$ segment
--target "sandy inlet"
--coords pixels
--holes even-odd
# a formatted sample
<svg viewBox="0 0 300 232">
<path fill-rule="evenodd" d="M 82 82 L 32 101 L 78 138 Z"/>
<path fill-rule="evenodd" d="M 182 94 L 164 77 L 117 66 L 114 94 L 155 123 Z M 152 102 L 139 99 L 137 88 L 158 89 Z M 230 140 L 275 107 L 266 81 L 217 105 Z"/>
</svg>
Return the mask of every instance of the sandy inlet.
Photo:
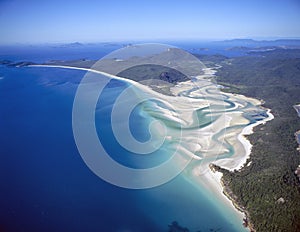
<svg viewBox="0 0 300 232">
<path fill-rule="evenodd" d="M 177 166 L 182 165 L 180 160 L 186 160 L 185 156 L 191 160 L 188 166 L 184 170 L 183 175 L 200 188 L 205 188 L 215 196 L 216 204 L 220 204 L 220 210 L 230 209 L 231 214 L 228 214 L 228 221 L 233 220 L 232 213 L 242 221 L 244 214 L 236 210 L 231 201 L 227 199 L 223 193 L 223 188 L 220 181 L 222 173 L 214 173 L 209 169 L 209 164 L 213 163 L 229 170 L 239 169 L 244 166 L 251 153 L 251 144 L 244 136 L 253 132 L 252 128 L 274 118 L 269 110 L 261 107 L 261 101 L 240 95 L 221 92 L 221 86 L 217 85 L 213 80 L 216 70 L 209 68 L 205 68 L 203 74 L 195 77 L 191 80 L 179 83 L 170 89 L 173 96 L 167 96 L 153 90 L 149 87 L 135 81 L 112 75 L 101 71 L 85 68 L 51 65 L 31 65 L 35 67 L 50 67 L 81 70 L 102 75 L 112 79 L 116 79 L 127 83 L 132 86 L 135 96 L 145 99 L 155 99 L 161 104 L 152 104 L 151 107 L 144 107 L 145 112 L 154 120 L 161 122 L 156 124 L 152 136 L 157 139 L 169 144 L 169 150 L 175 150 L 183 158 L 178 160 Z"/>
</svg>

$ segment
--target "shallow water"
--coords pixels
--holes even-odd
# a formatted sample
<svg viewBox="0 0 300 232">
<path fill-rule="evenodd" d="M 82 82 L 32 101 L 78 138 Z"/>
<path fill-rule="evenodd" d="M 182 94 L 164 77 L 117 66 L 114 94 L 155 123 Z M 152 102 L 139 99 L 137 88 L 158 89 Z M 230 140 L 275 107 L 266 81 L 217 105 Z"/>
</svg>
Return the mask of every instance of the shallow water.
<svg viewBox="0 0 300 232">
<path fill-rule="evenodd" d="M 192 171 L 201 165 L 201 161 L 193 161 L 184 172 L 171 181 L 158 187 L 144 190 L 130 190 L 117 187 L 105 182 L 92 173 L 82 160 L 73 138 L 72 127 L 72 111 L 73 101 L 78 84 L 84 76 L 84 71 L 53 68 L 17 68 L 1 66 L 0 73 L 3 78 L 0 81 L 0 145 L 1 149 L 0 178 L 1 186 L 5 186 L 1 192 L 0 227 L 10 231 L 53 231 L 57 230 L 78 231 L 168 231 L 168 225 L 175 221 L 193 231 L 210 231 L 211 229 L 221 231 L 243 231 L 242 222 L 235 211 L 227 205 L 211 191 L 195 181 Z M 118 162 L 128 166 L 142 168 L 153 166 L 168 159 L 168 155 L 174 143 L 166 141 L 160 150 L 147 157 L 138 156 L 129 152 L 117 143 L 111 128 L 110 114 L 116 98 L 129 84 L 114 79 L 102 93 L 97 105 L 96 118 L 96 125 L 99 137 L 108 153 Z M 130 117 L 130 126 L 135 137 L 142 141 L 149 139 L 148 126 L 153 118 L 163 120 L 173 133 L 177 126 L 170 119 L 159 114 L 159 107 L 166 106 L 152 102 L 144 102 L 136 107 Z M 234 152 L 230 143 L 223 146 L 231 149 L 222 156 L 212 156 L 199 152 L 198 157 L 206 157 L 208 161 L 232 156 Z M 234 111 L 234 104 L 228 99 L 229 103 L 222 107 L 215 107 L 215 115 L 219 110 Z M 197 118 L 201 124 L 209 112 L 199 110 Z M 245 104 L 241 111 L 254 108 L 249 104 Z M 187 126 L 193 128 L 202 127 L 195 123 Z M 186 135 L 190 135 L 192 130 L 185 127 Z M 183 142 L 183 146 L 189 147 L 189 140 Z M 241 125 L 233 125 L 231 129 L 243 127 Z M 209 116 L 210 120 L 203 127 L 208 126 L 213 118 Z M 216 135 L 214 142 L 219 141 Z M 192 92 L 183 93 L 187 96 Z M 136 90 L 136 94 L 143 94 Z M 199 99 L 195 93 L 194 98 Z"/>
</svg>

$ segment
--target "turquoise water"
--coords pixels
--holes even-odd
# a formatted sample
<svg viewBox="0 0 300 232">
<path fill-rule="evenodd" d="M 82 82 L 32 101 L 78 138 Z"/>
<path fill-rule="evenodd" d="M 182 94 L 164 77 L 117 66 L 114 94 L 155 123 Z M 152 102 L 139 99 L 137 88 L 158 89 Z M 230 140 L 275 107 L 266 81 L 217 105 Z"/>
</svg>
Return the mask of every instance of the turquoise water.
<svg viewBox="0 0 300 232">
<path fill-rule="evenodd" d="M 242 222 L 233 214 L 232 210 L 223 206 L 221 201 L 205 188 L 190 181 L 187 174 L 181 174 L 171 181 L 161 186 L 144 190 L 130 190 L 117 187 L 105 182 L 91 172 L 82 159 L 76 147 L 72 132 L 72 105 L 77 87 L 85 73 L 84 71 L 53 68 L 17 68 L 0 66 L 0 71 L 2 78 L 0 82 L 0 124 L 1 131 L 0 138 L 1 155 L 0 170 L 0 183 L 3 187 L 0 196 L 0 228 L 6 231 L 150 231 L 168 231 L 168 225 L 175 221 L 193 231 L 243 231 Z M 96 125 L 100 132 L 99 136 L 114 159 L 124 164 L 135 167 L 137 163 L 142 167 L 153 166 L 169 157 L 161 151 L 148 157 L 145 161 L 117 145 L 112 133 L 108 116 L 115 98 L 129 85 L 114 79 L 106 88 L 98 102 L 96 114 Z M 149 138 L 148 128 L 150 121 L 148 112 L 141 112 L 146 105 L 140 105 L 132 112 L 130 125 L 134 135 L 142 141 Z"/>
</svg>

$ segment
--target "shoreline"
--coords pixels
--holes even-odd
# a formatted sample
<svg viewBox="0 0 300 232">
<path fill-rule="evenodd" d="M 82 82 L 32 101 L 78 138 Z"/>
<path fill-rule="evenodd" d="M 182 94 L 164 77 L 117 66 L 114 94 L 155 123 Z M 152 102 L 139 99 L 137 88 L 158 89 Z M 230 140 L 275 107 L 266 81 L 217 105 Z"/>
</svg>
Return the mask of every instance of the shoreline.
<svg viewBox="0 0 300 232">
<path fill-rule="evenodd" d="M 268 116 L 269 117 L 265 119 L 252 124 L 244 128 L 241 133 L 239 133 L 238 137 L 239 141 L 243 144 L 246 153 L 243 157 L 239 159 L 239 163 L 236 167 L 232 168 L 226 167 L 226 163 L 221 164 L 223 165 L 218 165 L 213 162 L 209 164 L 209 169 L 204 175 L 208 181 L 206 183 L 204 180 L 204 185 L 212 187 L 216 191 L 221 192 L 228 204 L 236 210 L 240 216 L 241 221 L 244 227 L 249 229 L 250 232 L 255 232 L 254 226 L 251 222 L 249 213 L 243 206 L 239 205 L 238 201 L 236 196 L 234 196 L 230 189 L 224 181 L 223 176 L 223 172 L 216 168 L 222 168 L 227 170 L 231 172 L 236 171 L 240 171 L 243 167 L 251 165 L 251 153 L 252 145 L 248 139 L 244 136 L 254 133 L 253 131 L 254 127 L 259 126 L 257 125 L 264 124 L 274 118 L 274 117 L 269 108 L 267 112 Z"/>
<path fill-rule="evenodd" d="M 246 216 L 244 211 L 240 210 L 236 207 L 235 203 L 232 199 L 227 196 L 225 192 L 223 182 L 222 184 L 223 173 L 218 171 L 214 171 L 211 167 L 213 165 L 209 163 L 208 168 L 202 176 L 203 177 L 196 179 L 197 183 L 204 187 L 214 194 L 216 198 L 221 202 L 217 203 L 217 207 L 221 207 L 225 206 L 227 210 L 226 209 L 227 213 L 228 208 L 233 211 L 236 215 L 235 216 L 239 221 L 240 222 L 240 226 L 243 226 L 243 222 Z M 233 222 L 232 214 L 229 214 L 232 216 L 228 217 L 228 215 L 224 215 L 227 219 L 229 221 Z M 219 204 L 221 203 L 222 205 Z"/>
<path fill-rule="evenodd" d="M 252 147 L 253 146 L 247 138 L 246 136 L 251 134 L 254 133 L 253 128 L 257 126 L 262 124 L 263 125 L 267 122 L 272 120 L 274 119 L 274 115 L 271 113 L 271 109 L 267 109 L 267 113 L 268 117 L 263 120 L 259 121 L 256 122 L 247 126 L 239 133 L 237 137 L 243 146 L 245 150 L 245 154 L 242 158 L 241 156 L 238 163 L 235 167 L 230 167 L 227 165 L 226 167 L 226 160 L 223 161 L 225 161 L 224 163 L 220 162 L 216 164 L 217 163 L 213 163 L 227 170 L 232 172 L 235 171 L 240 171 L 244 166 L 249 164 L 251 162 L 247 162 L 247 160 L 251 157 L 251 153 Z M 262 106 L 257 106 L 260 107 Z"/>
<path fill-rule="evenodd" d="M 243 222 L 244 227 L 249 229 L 251 232 L 255 232 L 254 226 L 251 221 L 249 212 L 242 206 L 238 204 L 237 198 L 232 192 L 223 178 L 223 172 L 217 169 L 222 168 L 231 172 L 237 171 L 241 171 L 242 168 L 246 166 L 250 166 L 252 162 L 251 159 L 251 151 L 253 146 L 247 138 L 246 136 L 254 133 L 253 128 L 259 125 L 262 125 L 274 119 L 274 115 L 271 113 L 271 109 L 268 109 L 262 106 L 265 102 L 262 100 L 256 99 L 239 94 L 225 93 L 231 95 L 237 96 L 235 95 L 241 96 L 254 101 L 260 101 L 256 106 L 260 108 L 266 109 L 268 117 L 260 121 L 258 121 L 245 127 L 238 136 L 238 140 L 242 143 L 245 150 L 245 155 L 241 158 L 239 163 L 236 167 L 232 168 L 229 167 L 224 164 L 218 165 L 213 162 L 210 165 L 210 171 L 212 176 L 222 176 L 219 179 L 220 184 L 222 187 L 222 192 L 225 197 L 231 202 L 235 209 L 244 215 Z"/>
<path fill-rule="evenodd" d="M 216 166 L 215 161 L 207 165 L 209 168 L 202 173 L 198 172 L 194 169 L 193 175 L 195 182 L 203 186 L 207 189 L 214 193 L 218 199 L 224 203 L 224 206 L 232 208 L 237 214 L 237 217 L 239 217 L 242 225 L 247 229 L 251 231 L 255 231 L 254 228 L 249 219 L 249 213 L 242 207 L 238 205 L 238 204 L 231 195 L 229 190 L 223 180 L 223 173 L 219 171 L 213 171 L 211 168 L 211 164 Z M 262 120 L 257 121 L 251 124 L 244 127 L 241 131 L 236 137 L 242 146 L 243 150 L 239 152 L 244 155 L 238 157 L 226 158 L 219 160 L 220 165 L 218 164 L 220 167 L 232 172 L 236 170 L 239 171 L 246 165 L 248 166 L 251 165 L 251 161 L 247 162 L 250 157 L 251 159 L 251 153 L 252 145 L 246 136 L 254 133 L 253 128 L 261 124 L 264 124 L 274 118 L 274 116 L 271 112 L 271 109 L 267 109 L 262 106 L 265 101 L 248 97 L 243 95 L 223 92 L 221 93 L 234 99 L 237 98 L 249 102 L 249 101 L 256 107 L 266 110 L 267 117 Z M 214 68 L 206 68 L 203 76 L 213 78 L 218 70 L 214 70 Z M 179 87 L 185 84 L 189 84 L 188 81 L 179 83 Z M 233 159 L 235 161 L 235 165 L 232 168 L 232 163 Z M 179 93 L 175 91 L 175 95 Z"/>
<path fill-rule="evenodd" d="M 223 94 L 233 96 L 238 96 L 254 102 L 257 107 L 267 110 L 268 117 L 260 121 L 258 121 L 243 128 L 243 130 L 239 133 L 237 137 L 243 146 L 245 150 L 245 155 L 239 159 L 238 164 L 234 167 L 227 166 L 229 161 L 223 160 L 222 164 L 215 164 L 215 162 L 210 163 L 208 172 L 205 175 L 209 182 L 215 183 L 215 188 L 222 192 L 223 196 L 229 201 L 236 211 L 238 211 L 243 217 L 242 219 L 244 227 L 249 229 L 251 232 L 255 232 L 254 226 L 251 222 L 249 213 L 243 206 L 239 205 L 238 201 L 236 196 L 234 196 L 230 189 L 224 181 L 222 171 L 216 169 L 218 168 L 222 168 L 227 170 L 231 172 L 236 171 L 240 171 L 243 167 L 251 165 L 251 151 L 253 146 L 247 138 L 246 136 L 254 133 L 253 129 L 257 126 L 262 124 L 262 125 L 274 119 L 274 115 L 271 113 L 271 109 L 268 109 L 262 106 L 264 103 L 264 101 L 260 99 L 257 99 L 238 94 L 223 92 Z M 209 68 L 211 72 L 206 74 L 213 76 L 218 71 L 213 68 Z M 217 69 L 220 67 L 216 67 Z"/>
<path fill-rule="evenodd" d="M 241 220 L 241 224 L 244 225 L 245 221 L 247 222 L 247 227 L 250 231 L 254 231 L 253 227 L 248 219 L 249 219 L 249 215 L 247 211 L 238 205 L 234 198 L 230 194 L 230 192 L 222 179 L 223 173 L 219 171 L 212 171 L 211 164 L 207 164 L 208 168 L 202 176 L 202 178 L 197 174 L 193 175 L 198 183 L 206 186 L 206 188 L 213 192 L 220 201 L 224 202 L 224 205 L 230 207 L 237 213 L 237 217 Z M 228 160 L 222 158 L 220 164 L 217 162 L 212 162 L 213 165 L 216 165 L 229 171 L 240 170 L 246 165 L 249 165 L 248 159 L 251 158 L 251 150 L 252 146 L 249 140 L 245 136 L 253 133 L 253 128 L 261 124 L 264 124 L 268 121 L 272 120 L 274 117 L 270 109 L 266 109 L 268 117 L 260 121 L 258 121 L 243 128 L 241 132 L 237 136 L 237 140 L 242 144 L 244 151 L 241 151 L 245 154 L 240 157 L 233 157 Z M 147 86 L 141 84 L 135 81 L 125 78 L 119 77 L 99 71 L 94 69 L 69 66 L 55 65 L 28 65 L 28 67 L 45 67 L 60 68 L 81 70 L 105 75 L 115 79 L 121 80 L 131 84 L 139 88 L 157 96 L 162 97 L 162 99 L 169 99 L 174 98 L 157 92 Z M 222 94 L 254 103 L 254 105 L 258 107 L 262 107 L 263 101 L 256 99 L 247 97 L 243 95 L 222 92 Z M 214 77 L 217 71 L 213 68 L 205 68 L 203 76 L 208 77 Z M 235 162 L 235 166 L 233 167 L 228 164 L 232 164 L 232 160 L 236 161 Z M 185 82 L 178 82 L 178 85 L 182 84 Z"/>
</svg>

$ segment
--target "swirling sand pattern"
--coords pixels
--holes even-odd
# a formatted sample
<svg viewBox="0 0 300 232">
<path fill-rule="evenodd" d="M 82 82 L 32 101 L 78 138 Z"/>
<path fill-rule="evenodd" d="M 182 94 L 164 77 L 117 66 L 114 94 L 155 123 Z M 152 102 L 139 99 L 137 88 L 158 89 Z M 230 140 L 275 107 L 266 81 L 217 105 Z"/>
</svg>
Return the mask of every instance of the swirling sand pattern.
<svg viewBox="0 0 300 232">
<path fill-rule="evenodd" d="M 143 56 L 141 59 L 133 58 L 134 62 L 129 61 L 122 63 L 126 57 L 118 57 L 115 52 L 109 59 L 100 60 L 92 69 L 64 66 L 47 66 L 51 67 L 83 70 L 88 71 L 79 86 L 75 97 L 73 109 L 73 132 L 78 149 L 87 166 L 97 175 L 108 182 L 124 188 L 143 189 L 161 185 L 171 180 L 181 173 L 186 180 L 198 188 L 214 194 L 219 209 L 229 222 L 235 223 L 230 215 L 226 216 L 230 206 L 230 212 L 235 212 L 237 218 L 242 222 L 243 214 L 236 211 L 231 203 L 222 193 L 222 187 L 220 183 L 221 173 L 213 173 L 209 168 L 209 163 L 214 163 L 230 170 L 238 169 L 243 166 L 250 153 L 251 145 L 242 135 L 249 134 L 254 126 L 265 122 L 273 117 L 269 110 L 259 107 L 262 102 L 244 96 L 225 93 L 220 91 L 221 87 L 214 82 L 215 69 L 207 68 L 196 58 L 169 47 L 161 53 L 163 59 L 155 55 L 147 59 Z M 124 149 L 143 159 L 154 154 L 159 155 L 159 165 L 148 168 L 130 167 L 116 161 L 107 153 L 100 140 L 101 131 L 96 131 L 97 114 L 102 112 L 97 110 L 97 105 L 102 91 L 111 80 L 121 81 L 125 87 L 116 99 L 111 104 L 110 126 L 112 127 L 113 135 L 117 141 Z M 135 64 L 160 64 L 156 60 L 161 61 L 162 65 L 179 69 L 189 77 L 189 81 L 181 82 L 169 89 L 172 96 L 162 94 L 141 83 L 115 75 L 121 71 Z M 137 139 L 130 129 L 130 116 L 137 108 L 140 115 L 147 119 L 145 123 L 139 126 L 144 130 L 148 130 L 150 135 L 147 141 Z M 167 59 L 175 59 L 171 52 L 174 52 L 176 63 Z M 180 56 L 187 60 L 179 62 Z"/>
<path fill-rule="evenodd" d="M 258 108 L 260 101 L 239 95 L 234 95 L 221 92 L 220 86 L 213 82 L 215 70 L 207 68 L 196 58 L 187 52 L 165 45 L 152 45 L 138 45 L 123 49 L 112 53 L 100 60 L 90 69 L 74 67 L 65 67 L 89 71 L 82 80 L 79 86 L 75 97 L 73 109 L 73 127 L 74 137 L 79 151 L 83 159 L 92 171 L 100 177 L 113 184 L 127 188 L 150 188 L 168 182 L 182 171 L 197 176 L 207 173 L 209 164 L 214 163 L 231 170 L 238 168 L 245 162 L 251 146 L 241 135 L 250 126 L 264 121 L 269 116 L 266 109 Z M 127 87 L 115 100 L 111 114 L 111 125 L 115 138 L 123 148 L 135 154 L 142 155 L 150 154 L 157 151 L 168 155 L 169 159 L 161 160 L 161 164 L 155 167 L 140 169 L 125 166 L 116 162 L 107 153 L 99 140 L 95 126 L 95 111 L 100 94 L 112 78 L 127 83 Z M 153 91 L 150 87 L 126 78 L 115 76 L 120 72 L 135 65 L 158 64 L 178 70 L 190 78 L 190 81 L 182 82 L 170 89 L 173 96 L 169 96 Z M 140 141 L 131 134 L 129 122 L 131 112 L 139 105 L 140 113 L 147 116 L 149 125 L 144 125 L 150 133 L 149 141 Z M 138 50 L 139 56 L 134 56 Z"/>
</svg>

